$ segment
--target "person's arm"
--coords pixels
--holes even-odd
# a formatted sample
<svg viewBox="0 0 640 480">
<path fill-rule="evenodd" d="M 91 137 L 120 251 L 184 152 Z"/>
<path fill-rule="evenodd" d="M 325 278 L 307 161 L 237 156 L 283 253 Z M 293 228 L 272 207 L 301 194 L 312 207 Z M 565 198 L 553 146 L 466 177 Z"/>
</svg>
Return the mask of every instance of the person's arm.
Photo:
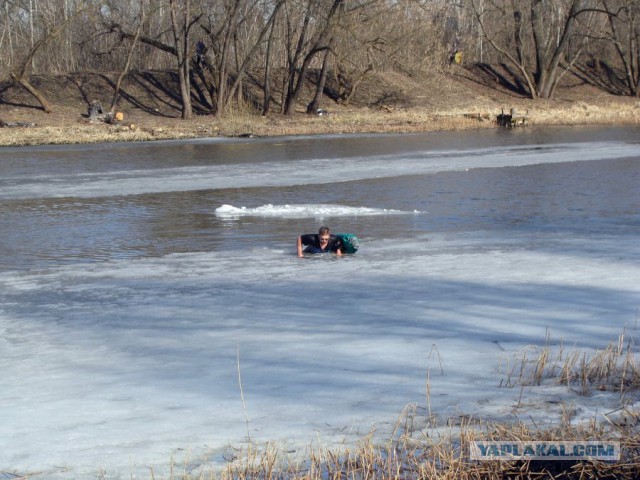
<svg viewBox="0 0 640 480">
<path fill-rule="evenodd" d="M 334 251 L 337 256 L 342 256 L 342 251 L 343 245 L 341 239 L 337 237 L 335 237 L 335 240 Z"/>
<path fill-rule="evenodd" d="M 303 257 L 302 244 L 302 238 L 300 235 L 297 240 L 297 253 L 299 257 Z"/>
</svg>

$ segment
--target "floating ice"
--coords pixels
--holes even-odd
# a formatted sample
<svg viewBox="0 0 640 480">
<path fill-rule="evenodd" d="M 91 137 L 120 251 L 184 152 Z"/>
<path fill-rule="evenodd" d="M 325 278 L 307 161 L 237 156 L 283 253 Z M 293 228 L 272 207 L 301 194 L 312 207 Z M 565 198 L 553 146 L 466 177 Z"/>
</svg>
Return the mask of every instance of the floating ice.
<svg viewBox="0 0 640 480">
<path fill-rule="evenodd" d="M 295 218 L 349 216 L 369 216 L 382 215 L 415 214 L 421 213 L 418 211 L 410 212 L 393 209 L 385 209 L 362 207 L 353 207 L 335 204 L 317 204 L 275 205 L 269 204 L 253 208 L 249 208 L 244 206 L 240 207 L 224 204 L 215 210 L 216 215 L 220 217 L 233 218 L 244 216 L 280 217 Z"/>
</svg>

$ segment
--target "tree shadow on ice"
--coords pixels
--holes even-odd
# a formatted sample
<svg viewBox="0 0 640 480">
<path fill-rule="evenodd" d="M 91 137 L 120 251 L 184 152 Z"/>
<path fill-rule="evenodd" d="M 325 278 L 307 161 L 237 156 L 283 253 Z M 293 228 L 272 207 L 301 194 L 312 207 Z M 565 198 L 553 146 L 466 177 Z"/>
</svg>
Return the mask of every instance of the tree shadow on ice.
<svg viewBox="0 0 640 480">
<path fill-rule="evenodd" d="M 632 322 L 638 295 L 631 291 L 549 284 L 486 285 L 472 282 L 435 280 L 411 276 L 384 280 L 360 278 L 322 282 L 312 279 L 231 285 L 205 279 L 182 287 L 178 278 L 159 288 L 157 283 L 136 282 L 135 287 L 122 284 L 107 294 L 101 282 L 89 283 L 76 292 L 42 288 L 5 293 L 5 312 L 25 323 L 63 332 L 67 349 L 91 349 L 93 341 L 108 349 L 110 357 L 123 358 L 122 370 L 132 377 L 141 376 L 145 382 L 210 393 L 213 385 L 195 378 L 206 379 L 231 392 L 237 390 L 235 375 L 237 346 L 241 351 L 243 367 L 256 372 L 266 368 L 285 376 L 287 381 L 311 386 L 309 372 L 316 374 L 326 366 L 368 359 L 355 369 L 368 374 L 390 375 L 402 368 L 390 355 L 383 355 L 386 348 L 393 352 L 409 342 L 426 354 L 433 345 L 453 339 L 469 346 L 481 344 L 510 345 L 515 348 L 527 345 L 543 345 L 548 328 L 552 341 L 576 344 L 588 348 L 602 348 Z M 341 380 L 318 375 L 312 388 L 320 388 L 326 380 L 339 387 Z M 407 375 L 420 374 L 415 369 Z"/>
</svg>

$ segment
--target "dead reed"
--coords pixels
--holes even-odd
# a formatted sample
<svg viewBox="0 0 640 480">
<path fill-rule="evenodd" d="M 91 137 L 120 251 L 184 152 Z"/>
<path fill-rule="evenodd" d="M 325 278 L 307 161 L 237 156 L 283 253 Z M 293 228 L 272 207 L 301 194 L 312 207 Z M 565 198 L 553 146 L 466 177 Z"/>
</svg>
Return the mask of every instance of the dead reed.
<svg viewBox="0 0 640 480">
<path fill-rule="evenodd" d="M 523 351 L 520 356 L 510 361 L 504 359 L 499 368 L 505 375 L 500 385 L 505 387 L 524 386 L 538 386 L 547 381 L 557 384 L 563 385 L 583 395 L 587 395 L 594 389 L 602 391 L 619 391 L 621 398 L 628 390 L 638 390 L 640 386 L 640 367 L 634 339 L 622 332 L 616 341 L 611 341 L 606 348 L 589 353 L 583 350 L 567 348 L 561 340 L 557 347 L 553 348 L 548 334 L 543 347 L 534 349 L 534 356 L 530 357 L 529 350 Z"/>
<path fill-rule="evenodd" d="M 489 480 L 520 479 L 580 479 L 599 478 L 632 479 L 640 476 L 640 438 L 635 427 L 613 428 L 609 425 L 599 425 L 594 422 L 584 426 L 565 424 L 543 431 L 531 428 L 521 423 L 506 425 L 467 422 L 459 428 L 406 432 L 385 443 L 374 443 L 372 434 L 362 438 L 356 445 L 338 450 L 319 447 L 310 448 L 299 454 L 288 453 L 271 443 L 261 448 L 250 445 L 221 469 L 199 467 L 194 471 L 172 476 L 170 480 L 332 480 L 417 480 L 421 479 L 448 480 L 484 479 Z M 584 441 L 590 440 L 620 442 L 622 457 L 619 462 L 576 461 L 473 461 L 469 459 L 469 445 L 475 441 L 553 442 Z M 413 420 L 401 419 L 399 425 L 414 425 Z M 412 415 L 415 409 L 405 409 L 404 415 Z"/>
<path fill-rule="evenodd" d="M 505 423 L 487 422 L 482 419 L 462 416 L 456 421 L 448 419 L 438 423 L 429 409 L 429 379 L 427 375 L 427 406 L 407 405 L 399 417 L 386 440 L 372 431 L 354 443 L 337 448 L 313 444 L 304 449 L 292 451 L 277 443 L 257 444 L 249 440 L 245 447 L 234 449 L 223 465 L 210 465 L 206 462 L 186 458 L 181 461 L 172 458 L 167 476 L 160 476 L 150 469 L 150 480 L 454 480 L 613 479 L 628 480 L 640 478 L 640 412 L 632 402 L 621 402 L 620 409 L 603 415 L 604 421 L 597 421 L 595 417 L 584 423 L 574 423 L 572 407 L 565 404 L 560 422 L 543 428 L 520 421 Z M 544 344 L 531 359 L 526 350 L 515 362 L 505 362 L 500 366 L 507 373 L 502 386 L 565 384 L 581 395 L 593 388 L 629 393 L 640 386 L 640 376 L 634 350 L 635 342 L 625 332 L 603 349 L 590 353 L 565 347 L 562 342 L 553 346 L 548 332 Z M 617 442 L 620 446 L 621 457 L 619 461 L 574 461 L 504 460 L 476 461 L 470 459 L 470 444 L 478 441 L 531 443 L 540 442 Z M 429 354 L 440 363 L 440 374 L 444 373 L 436 345 Z M 241 388 L 239 351 L 238 353 L 238 380 Z M 102 470 L 98 478 L 107 478 L 108 472 Z M 39 473 L 24 476 L 38 478 Z"/>
<path fill-rule="evenodd" d="M 300 457 L 269 444 L 262 449 L 251 445 L 226 464 L 222 470 L 212 468 L 205 474 L 202 469 L 195 476 L 185 472 L 181 480 L 219 479 L 224 480 L 367 480 L 371 479 L 398 480 L 431 479 L 435 480 L 574 479 L 640 479 L 640 414 L 631 403 L 622 403 L 619 409 L 604 415 L 605 421 L 599 422 L 594 418 L 583 424 L 572 423 L 573 411 L 571 406 L 563 405 L 561 422 L 544 429 L 518 421 L 511 423 L 490 423 L 466 417 L 439 426 L 431 412 L 430 399 L 430 377 L 427 373 L 426 410 L 411 404 L 404 409 L 387 441 L 375 441 L 373 433 L 364 437 L 353 446 L 340 449 L 309 447 Z M 526 350 L 515 362 L 502 362 L 506 375 L 502 386 L 561 384 L 580 394 L 586 394 L 592 389 L 618 391 L 622 394 L 640 388 L 640 374 L 634 340 L 623 333 L 605 348 L 592 353 L 566 348 L 562 341 L 554 348 L 548 332 L 544 344 L 532 357 Z M 621 451 L 621 461 L 471 461 L 469 447 L 473 441 L 549 442 L 583 442 L 588 441 L 619 442 Z M 441 356 L 434 345 L 429 356 Z M 427 421 L 418 417 L 428 416 Z"/>
</svg>

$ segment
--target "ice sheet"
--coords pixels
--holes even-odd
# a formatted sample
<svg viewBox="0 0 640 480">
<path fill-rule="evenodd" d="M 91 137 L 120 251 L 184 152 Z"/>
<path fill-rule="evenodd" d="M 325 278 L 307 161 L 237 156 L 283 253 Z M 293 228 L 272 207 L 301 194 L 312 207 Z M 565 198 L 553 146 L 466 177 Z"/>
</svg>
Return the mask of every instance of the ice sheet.
<svg viewBox="0 0 640 480">
<path fill-rule="evenodd" d="M 240 168 L 238 164 L 216 164 L 213 160 L 210 165 L 114 171 L 94 173 L 90 172 L 34 175 L 16 174 L 3 177 L 0 181 L 0 199 L 75 197 L 83 198 L 179 191 L 275 186 L 307 185 L 409 175 L 429 174 L 446 171 L 462 171 L 477 168 L 493 168 L 573 161 L 583 161 L 622 158 L 637 155 L 637 145 L 601 142 L 592 143 L 517 146 L 447 151 L 422 151 L 406 154 L 354 157 L 343 162 L 324 158 L 243 163 Z"/>
<path fill-rule="evenodd" d="M 3 421 L 0 427 L 0 463 L 4 471 L 47 471 L 46 478 L 92 478 L 101 467 L 109 478 L 129 478 L 153 465 L 156 475 L 166 472 L 172 456 L 198 464 L 222 462 L 229 445 L 242 445 L 248 434 L 253 442 L 281 441 L 295 451 L 315 442 L 335 446 L 375 429 L 383 438 L 405 405 L 413 402 L 443 419 L 471 415 L 497 420 L 534 419 L 544 424 L 560 417 L 559 399 L 577 404 L 577 421 L 616 408 L 618 395 L 601 391 L 590 397 L 577 397 L 566 388 L 526 388 L 518 408 L 519 389 L 500 388 L 500 362 L 542 345 L 548 332 L 553 340 L 586 349 L 602 348 L 624 330 L 635 337 L 640 279 L 637 254 L 604 236 L 535 238 L 536 249 L 526 236 L 509 240 L 476 235 L 389 242 L 370 240 L 355 257 L 299 259 L 292 252 L 266 248 L 229 255 L 212 253 L 170 255 L 162 258 L 68 267 L 30 273 L 4 272 L 0 276 L 3 305 L 0 320 L 2 346 L 0 392 Z M 240 369 L 246 409 L 241 401 L 237 370 Z M 425 395 L 427 373 L 430 377 L 430 396 Z"/>
<path fill-rule="evenodd" d="M 349 444 L 374 429 L 378 439 L 385 439 L 406 404 L 416 403 L 423 421 L 428 410 L 441 422 L 473 416 L 502 421 L 521 419 L 541 427 L 559 420 L 563 402 L 575 405 L 574 423 L 597 417 L 619 407 L 619 394 L 603 390 L 584 397 L 563 386 L 504 388 L 505 364 L 519 361 L 525 351 L 531 359 L 549 337 L 552 347 L 562 344 L 588 353 L 605 347 L 623 332 L 627 339 L 637 339 L 640 298 L 640 258 L 637 223 L 630 215 L 608 231 L 602 218 L 592 230 L 585 211 L 583 228 L 527 230 L 500 223 L 505 230 L 455 231 L 439 234 L 365 238 L 356 256 L 297 258 L 293 249 L 267 247 L 167 255 L 0 272 L 0 477 L 33 475 L 42 479 L 139 478 L 168 478 L 172 465 L 220 465 L 236 446 L 274 441 L 302 454 L 310 443 L 334 446 Z M 2 179 L 2 199 L 100 196 L 187 190 L 297 185 L 481 168 L 501 168 L 530 164 L 638 156 L 637 145 L 598 143 L 431 152 L 349 159 L 349 168 L 328 168 L 323 159 L 164 168 L 95 174 L 28 175 Z M 329 207 L 331 215 L 390 214 L 389 210 L 338 205 L 320 206 L 278 204 L 224 208 L 237 215 L 315 218 Z M 232 220 L 222 227 L 232 229 L 252 219 Z M 35 204 L 35 208 L 56 208 L 55 200 Z M 207 205 L 204 214 L 215 218 L 214 205 Z M 173 224 L 171 215 L 158 228 Z M 392 214 L 411 214 L 410 208 Z"/>
</svg>

